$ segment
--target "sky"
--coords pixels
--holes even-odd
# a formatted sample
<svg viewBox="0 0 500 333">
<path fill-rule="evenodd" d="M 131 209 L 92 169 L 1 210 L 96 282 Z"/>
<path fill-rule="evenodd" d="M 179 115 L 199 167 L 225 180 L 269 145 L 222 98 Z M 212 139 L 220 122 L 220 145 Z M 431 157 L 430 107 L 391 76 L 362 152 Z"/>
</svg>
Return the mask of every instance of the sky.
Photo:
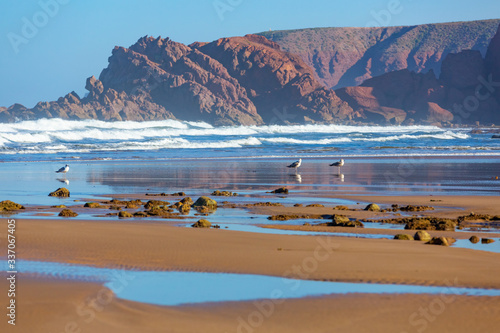
<svg viewBox="0 0 500 333">
<path fill-rule="evenodd" d="M 97 77 L 104 68 L 114 46 L 128 47 L 144 35 L 169 37 L 173 40 L 187 44 L 197 41 L 212 41 L 222 37 L 238 36 L 265 31 L 321 27 L 353 27 L 410 25 L 500 18 L 500 1 L 494 0 L 341 0 L 130 0 L 3 0 L 0 5 L 0 106 L 9 106 L 17 102 L 32 108 L 38 101 L 52 101 L 75 90 L 82 98 L 86 92 L 84 88 L 86 79 L 93 75 Z"/>
</svg>

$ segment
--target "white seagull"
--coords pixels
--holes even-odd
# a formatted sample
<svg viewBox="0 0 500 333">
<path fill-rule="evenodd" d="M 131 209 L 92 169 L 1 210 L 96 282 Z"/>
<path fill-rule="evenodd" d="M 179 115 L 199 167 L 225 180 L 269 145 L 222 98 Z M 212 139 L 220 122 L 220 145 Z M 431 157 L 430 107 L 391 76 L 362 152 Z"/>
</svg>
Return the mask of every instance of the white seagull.
<svg viewBox="0 0 500 333">
<path fill-rule="evenodd" d="M 341 160 L 332 164 L 330 164 L 330 166 L 334 166 L 339 168 L 340 170 L 340 167 L 344 166 L 344 161 L 342 158 Z"/>
<path fill-rule="evenodd" d="M 302 160 L 300 158 L 299 160 L 293 163 L 286 167 L 289 168 L 294 168 L 297 173 L 298 166 L 299 168 L 301 165 Z"/>
<path fill-rule="evenodd" d="M 69 165 L 66 164 L 65 166 L 56 171 L 56 173 L 64 173 L 64 174 L 68 172 L 69 170 Z"/>
</svg>

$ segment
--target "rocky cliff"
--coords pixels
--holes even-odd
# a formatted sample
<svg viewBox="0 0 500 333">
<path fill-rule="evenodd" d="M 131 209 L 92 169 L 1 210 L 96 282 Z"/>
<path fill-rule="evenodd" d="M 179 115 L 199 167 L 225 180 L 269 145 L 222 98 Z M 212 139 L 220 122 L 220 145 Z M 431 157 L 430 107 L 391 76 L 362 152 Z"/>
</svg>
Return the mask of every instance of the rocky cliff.
<svg viewBox="0 0 500 333">
<path fill-rule="evenodd" d="M 394 71 L 405 69 L 419 73 L 426 73 L 432 70 L 439 76 L 442 62 L 448 54 L 461 52 L 463 50 L 477 50 L 484 56 L 489 43 L 500 23 L 500 19 L 479 21 L 420 25 L 416 26 L 367 28 L 324 28 L 265 32 L 260 34 L 277 43 L 285 50 L 298 55 L 314 70 L 317 79 L 325 86 L 335 89 L 350 86 L 356 86 L 368 79 Z"/>
<path fill-rule="evenodd" d="M 73 92 L 53 102 L 40 102 L 32 110 L 16 104 L 7 109 L 0 110 L 0 121 L 13 121 L 17 119 L 34 119 L 46 117 L 57 117 L 67 119 L 140 120 L 153 120 L 175 118 L 183 120 L 204 121 L 217 125 L 233 125 L 237 124 L 252 125 L 266 122 L 282 123 L 308 121 L 337 121 L 353 111 L 347 104 L 339 99 L 333 91 L 325 88 L 315 79 L 312 71 L 299 57 L 281 50 L 279 45 L 260 36 L 250 35 L 244 37 L 224 38 L 211 43 L 195 43 L 189 46 L 162 38 L 144 37 L 129 48 L 115 47 L 110 58 L 108 67 L 102 71 L 99 79 L 92 77 L 87 79 L 86 88 L 89 92 L 83 99 Z"/>
<path fill-rule="evenodd" d="M 476 122 L 483 124 L 500 124 L 500 27 L 488 48 L 484 59 L 479 51 L 469 50 L 448 54 L 442 63 L 439 77 L 432 70 L 425 74 L 412 72 L 406 69 L 389 73 L 367 80 L 360 86 L 343 88 L 336 90 L 337 95 L 348 103 L 354 110 L 353 114 L 364 119 L 380 123 L 386 122 L 393 123 L 441 123 L 472 124 Z"/>
<path fill-rule="evenodd" d="M 308 36 L 302 29 L 300 35 L 308 40 L 296 45 L 297 54 L 286 51 L 279 44 L 259 35 L 225 38 L 209 43 L 180 44 L 167 38 L 142 37 L 129 48 L 115 47 L 109 59 L 109 66 L 103 70 L 98 79 L 92 76 L 86 82 L 87 95 L 82 98 L 73 92 L 52 102 L 39 102 L 32 110 L 16 103 L 8 108 L 0 108 L 0 122 L 56 117 L 66 119 L 134 120 L 138 121 L 172 119 L 208 122 L 215 125 L 247 125 L 300 123 L 306 122 L 399 124 L 426 123 L 500 123 L 500 32 L 490 34 L 491 25 L 500 21 L 486 21 L 407 27 L 360 29 L 326 29 L 332 36 L 315 28 Z M 317 36 L 332 38 L 335 55 L 331 59 L 324 56 L 309 58 L 300 52 L 317 52 Z M 326 87 L 344 82 L 356 83 L 366 78 L 362 84 L 333 90 Z M 279 40 L 273 32 L 270 37 L 282 43 L 298 32 L 291 31 Z M 341 32 L 345 40 L 342 45 L 337 43 Z M 321 64 L 328 59 L 328 71 Z"/>
</svg>

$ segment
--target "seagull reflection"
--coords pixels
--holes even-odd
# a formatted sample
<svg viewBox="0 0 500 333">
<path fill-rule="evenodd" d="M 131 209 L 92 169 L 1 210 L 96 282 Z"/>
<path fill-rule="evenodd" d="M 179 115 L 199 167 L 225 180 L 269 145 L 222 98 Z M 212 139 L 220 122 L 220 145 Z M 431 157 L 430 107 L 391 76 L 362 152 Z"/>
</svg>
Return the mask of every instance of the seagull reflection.
<svg viewBox="0 0 500 333">
<path fill-rule="evenodd" d="M 65 178 L 57 178 L 58 181 L 62 183 L 66 183 L 64 184 L 69 185 L 69 180 Z"/>
<path fill-rule="evenodd" d="M 302 183 L 302 178 L 300 174 L 291 174 L 290 177 L 295 179 L 298 183 Z"/>
<path fill-rule="evenodd" d="M 341 174 L 334 174 L 334 177 L 339 179 L 341 181 L 339 182 L 344 182 L 344 174 L 340 173 Z"/>
</svg>

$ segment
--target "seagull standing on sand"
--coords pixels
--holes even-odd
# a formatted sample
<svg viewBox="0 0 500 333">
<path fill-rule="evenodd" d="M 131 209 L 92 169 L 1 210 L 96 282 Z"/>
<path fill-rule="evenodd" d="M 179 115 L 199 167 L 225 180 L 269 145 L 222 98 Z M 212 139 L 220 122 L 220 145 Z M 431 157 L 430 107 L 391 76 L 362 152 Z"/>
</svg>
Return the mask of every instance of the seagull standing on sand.
<svg viewBox="0 0 500 333">
<path fill-rule="evenodd" d="M 66 164 L 65 166 L 56 171 L 56 173 L 62 173 L 66 174 L 69 170 L 69 165 Z"/>
<path fill-rule="evenodd" d="M 297 170 L 301 165 L 302 160 L 300 158 L 299 160 L 293 163 L 286 167 L 289 168 L 294 168 L 296 173 L 297 171 Z"/>
<path fill-rule="evenodd" d="M 340 167 L 344 166 L 344 161 L 342 158 L 341 160 L 332 164 L 329 165 L 332 166 L 338 167 L 338 168 L 340 172 Z"/>
</svg>

